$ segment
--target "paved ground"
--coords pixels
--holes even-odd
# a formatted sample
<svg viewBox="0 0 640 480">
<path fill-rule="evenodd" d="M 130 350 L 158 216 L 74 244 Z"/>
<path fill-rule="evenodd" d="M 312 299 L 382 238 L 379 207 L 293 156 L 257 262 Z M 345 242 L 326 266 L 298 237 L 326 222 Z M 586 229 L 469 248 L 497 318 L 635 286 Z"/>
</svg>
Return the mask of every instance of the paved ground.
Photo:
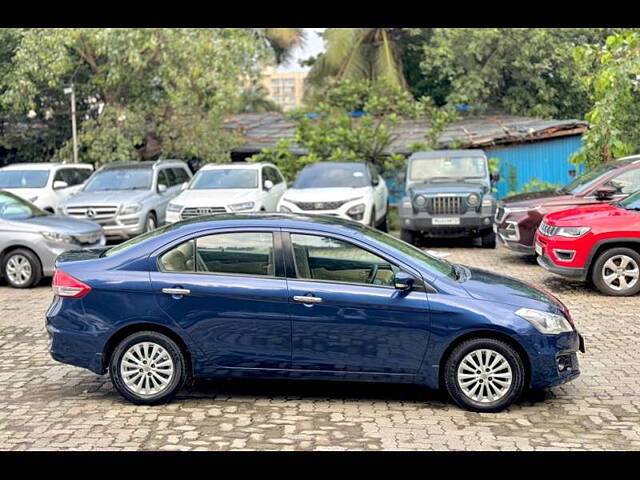
<svg viewBox="0 0 640 480">
<path fill-rule="evenodd" d="M 573 382 L 553 389 L 540 398 L 527 398 L 501 414 L 476 414 L 460 410 L 439 393 L 414 386 L 315 382 L 263 381 L 200 382 L 190 391 L 185 391 L 170 405 L 159 407 L 138 407 L 127 403 L 116 393 L 107 377 L 54 362 L 47 353 L 43 316 L 52 296 L 48 286 L 22 292 L 0 286 L 0 450 L 47 449 L 201 449 L 330 449 L 507 450 L 640 449 L 640 314 L 637 297 L 621 299 L 605 298 L 584 285 L 549 275 L 533 263 L 502 248 L 492 251 L 465 246 L 433 249 L 451 254 L 448 259 L 525 279 L 548 288 L 568 304 L 586 340 L 587 354 L 580 357 L 583 375 Z"/>
</svg>

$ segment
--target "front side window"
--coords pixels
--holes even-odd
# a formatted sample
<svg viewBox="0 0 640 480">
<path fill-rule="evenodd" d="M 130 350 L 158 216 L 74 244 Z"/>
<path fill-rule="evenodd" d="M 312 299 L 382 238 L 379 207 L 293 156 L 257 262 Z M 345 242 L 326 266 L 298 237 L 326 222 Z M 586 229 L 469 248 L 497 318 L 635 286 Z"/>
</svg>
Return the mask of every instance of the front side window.
<svg viewBox="0 0 640 480">
<path fill-rule="evenodd" d="M 84 190 L 89 192 L 94 191 L 127 190 L 147 190 L 151 188 L 152 172 L 150 169 L 136 168 L 121 168 L 117 169 L 107 169 L 96 173 L 93 177 L 87 184 Z"/>
<path fill-rule="evenodd" d="M 291 238 L 297 277 L 303 279 L 340 282 L 355 284 L 394 286 L 394 275 L 401 269 L 382 258 L 366 250 L 347 242 L 329 237 L 301 234 L 291 234 Z"/>
<path fill-rule="evenodd" d="M 197 173 L 188 188 L 194 190 L 215 189 L 254 189 L 258 187 L 258 170 L 254 169 L 214 169 L 212 170 L 202 170 Z"/>
<path fill-rule="evenodd" d="M 411 162 L 409 172 L 409 179 L 412 181 L 434 181 L 467 178 L 485 178 L 487 174 L 486 161 L 483 157 L 445 157 L 443 158 L 426 158 L 416 159 Z"/>
<path fill-rule="evenodd" d="M 173 170 L 175 174 L 177 184 L 181 184 L 189 181 L 189 177 L 185 169 L 181 168 L 175 168 L 171 170 Z"/>
<path fill-rule="evenodd" d="M 165 253 L 160 258 L 160 268 L 166 272 L 189 272 L 260 276 L 275 276 L 275 270 L 273 236 L 272 232 L 239 232 L 235 233 L 223 233 L 204 236 L 184 243 Z"/>
<path fill-rule="evenodd" d="M 49 170 L 5 170 L 0 172 L 0 188 L 43 188 L 47 183 L 50 174 Z"/>
<path fill-rule="evenodd" d="M 574 195 L 578 195 L 586 191 L 595 184 L 601 181 L 602 178 L 610 174 L 612 170 L 618 168 L 614 161 L 613 162 L 605 163 L 598 166 L 577 177 L 577 178 L 560 189 L 560 193 L 570 193 Z"/>
</svg>

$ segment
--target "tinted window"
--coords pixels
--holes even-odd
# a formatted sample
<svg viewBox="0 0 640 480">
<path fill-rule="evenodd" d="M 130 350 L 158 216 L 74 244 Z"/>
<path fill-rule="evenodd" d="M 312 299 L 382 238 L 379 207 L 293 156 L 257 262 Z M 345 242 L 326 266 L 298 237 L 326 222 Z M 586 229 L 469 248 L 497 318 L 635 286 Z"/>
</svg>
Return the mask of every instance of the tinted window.
<svg viewBox="0 0 640 480">
<path fill-rule="evenodd" d="M 49 170 L 5 170 L 0 172 L 0 188 L 43 188 L 47 183 L 50 174 Z"/>
<path fill-rule="evenodd" d="M 174 170 L 172 169 L 163 169 L 163 171 L 166 176 L 168 182 L 167 185 L 169 187 L 175 186 L 175 185 L 180 182 L 177 182 L 177 178 Z"/>
<path fill-rule="evenodd" d="M 364 187 L 370 185 L 370 179 L 368 175 L 364 164 L 317 163 L 308 166 L 303 169 L 294 183 L 293 188 L 303 189 L 308 188 L 351 188 Z"/>
<path fill-rule="evenodd" d="M 399 268 L 380 257 L 351 243 L 328 237 L 300 234 L 291 234 L 295 263 L 297 278 L 362 284 L 392 286 L 395 272 L 399 271 Z"/>
<path fill-rule="evenodd" d="M 183 168 L 174 168 L 176 169 L 172 169 L 175 175 L 177 184 L 181 184 L 189 181 L 190 178 L 187 173 Z"/>
<path fill-rule="evenodd" d="M 274 276 L 275 272 L 273 240 L 272 232 L 239 232 L 204 236 L 185 243 L 163 254 L 160 260 L 162 271 L 237 274 L 259 276 Z"/>
<path fill-rule="evenodd" d="M 254 169 L 214 169 L 212 170 L 202 170 L 197 173 L 191 183 L 189 189 L 252 189 L 258 187 L 258 170 Z"/>
<path fill-rule="evenodd" d="M 62 181 L 66 182 L 68 186 L 72 186 L 80 184 L 84 182 L 91 172 L 86 169 L 65 168 L 57 171 L 53 181 Z"/>
<path fill-rule="evenodd" d="M 640 169 L 634 169 L 622 173 L 607 181 L 603 186 L 616 188 L 617 193 L 630 194 L 640 189 Z"/>
<path fill-rule="evenodd" d="M 151 188 L 152 171 L 150 169 L 136 168 L 119 168 L 117 169 L 107 169 L 99 172 L 86 184 L 85 191 L 131 190 L 146 190 Z"/>
<path fill-rule="evenodd" d="M 590 170 L 574 180 L 561 189 L 562 192 L 570 193 L 576 195 L 582 193 L 598 182 L 612 171 L 620 166 L 613 163 L 606 163 Z"/>
</svg>

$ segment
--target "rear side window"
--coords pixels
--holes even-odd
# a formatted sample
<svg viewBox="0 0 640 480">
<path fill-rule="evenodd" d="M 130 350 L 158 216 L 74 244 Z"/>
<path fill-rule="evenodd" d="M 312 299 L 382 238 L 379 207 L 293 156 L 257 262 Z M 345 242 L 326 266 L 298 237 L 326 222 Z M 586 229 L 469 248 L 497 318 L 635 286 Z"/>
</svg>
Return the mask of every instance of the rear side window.
<svg viewBox="0 0 640 480">
<path fill-rule="evenodd" d="M 237 275 L 266 276 L 275 276 L 273 237 L 272 232 L 239 232 L 235 233 L 224 233 L 204 236 L 186 242 L 163 254 L 159 261 L 161 270 L 167 272 L 190 272 Z"/>
</svg>

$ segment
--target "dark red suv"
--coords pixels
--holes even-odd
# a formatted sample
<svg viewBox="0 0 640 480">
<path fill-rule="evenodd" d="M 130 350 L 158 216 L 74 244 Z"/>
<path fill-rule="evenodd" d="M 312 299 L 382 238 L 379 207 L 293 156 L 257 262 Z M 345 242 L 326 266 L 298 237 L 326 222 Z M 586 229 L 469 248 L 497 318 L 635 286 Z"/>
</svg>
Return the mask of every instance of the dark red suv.
<svg viewBox="0 0 640 480">
<path fill-rule="evenodd" d="M 538 263 L 546 269 L 554 273 L 579 280 L 590 280 L 604 294 L 618 296 L 632 295 L 640 291 L 640 190 L 621 201 L 608 204 L 592 205 L 556 212 L 545 216 L 537 232 L 535 250 L 539 254 Z"/>
<path fill-rule="evenodd" d="M 534 255 L 534 242 L 535 232 L 546 214 L 582 205 L 596 204 L 621 200 L 633 192 L 640 189 L 640 154 L 603 164 L 583 174 L 567 185 L 556 190 L 550 190 L 520 194 L 505 198 L 498 205 L 495 226 L 498 240 L 514 251 Z"/>
</svg>

